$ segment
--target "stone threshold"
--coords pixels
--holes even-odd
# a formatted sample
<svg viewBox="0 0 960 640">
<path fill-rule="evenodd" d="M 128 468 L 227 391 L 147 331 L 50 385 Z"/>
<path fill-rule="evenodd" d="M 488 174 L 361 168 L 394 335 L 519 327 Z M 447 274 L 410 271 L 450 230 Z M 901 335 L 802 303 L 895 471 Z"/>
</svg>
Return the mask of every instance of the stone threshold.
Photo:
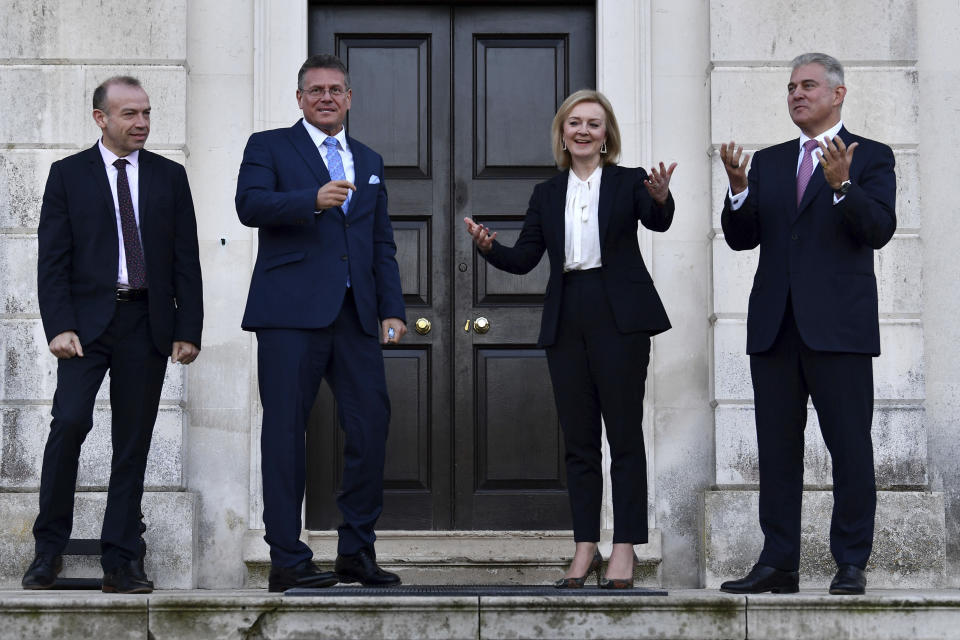
<svg viewBox="0 0 960 640">
<path fill-rule="evenodd" d="M 377 562 L 388 570 L 397 572 L 406 583 L 414 584 L 519 585 L 548 585 L 561 577 L 572 556 L 575 545 L 571 531 L 377 531 Z M 263 539 L 264 530 L 249 530 L 245 536 L 243 558 L 248 571 L 246 587 L 265 588 L 270 565 L 268 548 Z M 634 547 L 640 561 L 638 584 L 647 587 L 660 586 L 661 532 L 657 529 L 650 529 L 648 543 Z M 337 535 L 335 531 L 307 531 L 302 537 L 314 551 L 315 561 L 321 568 L 330 569 L 337 554 Z M 612 531 L 602 531 L 600 549 L 606 558 L 610 553 Z"/>
<path fill-rule="evenodd" d="M 194 638 L 282 640 L 300 638 L 445 638 L 483 639 L 506 638 L 650 638 L 684 640 L 744 639 L 843 640 L 954 640 L 960 627 L 960 593 L 956 590 L 921 591 L 875 590 L 864 596 L 830 596 L 818 589 L 790 595 L 736 596 L 709 590 L 676 590 L 663 597 L 597 597 L 591 594 L 554 596 L 464 596 L 453 593 L 427 596 L 380 596 L 291 597 L 258 590 L 170 591 L 140 596 L 122 596 L 97 592 L 55 591 L 42 592 L 0 591 L 0 640 L 27 638 L 151 638 L 155 640 Z"/>
</svg>

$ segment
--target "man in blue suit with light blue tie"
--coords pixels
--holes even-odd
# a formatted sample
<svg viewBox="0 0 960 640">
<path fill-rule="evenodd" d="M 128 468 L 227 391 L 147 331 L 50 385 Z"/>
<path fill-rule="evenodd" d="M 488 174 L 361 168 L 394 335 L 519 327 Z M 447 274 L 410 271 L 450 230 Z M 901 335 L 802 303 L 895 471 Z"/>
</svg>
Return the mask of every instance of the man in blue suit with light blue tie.
<svg viewBox="0 0 960 640">
<path fill-rule="evenodd" d="M 293 587 L 323 588 L 339 581 L 374 586 L 399 585 L 399 577 L 383 570 L 376 564 L 374 527 L 382 509 L 385 447 L 390 411 L 380 342 L 397 343 L 406 332 L 404 306 L 380 155 L 347 135 L 343 126 L 353 96 L 344 64 L 333 55 L 309 56 L 298 73 L 297 99 L 304 118 L 291 127 L 255 133 L 248 139 L 239 173 L 235 205 L 242 224 L 258 228 L 259 246 L 242 327 L 257 334 L 259 387 L 263 412 L 261 443 L 265 536 L 271 555 L 269 591 L 284 591 Z M 333 389 L 345 438 L 343 480 L 337 503 L 342 515 L 335 572 L 322 572 L 312 563 L 312 550 L 300 540 L 302 503 L 305 487 L 305 432 L 308 417 L 323 377 Z"/>
</svg>

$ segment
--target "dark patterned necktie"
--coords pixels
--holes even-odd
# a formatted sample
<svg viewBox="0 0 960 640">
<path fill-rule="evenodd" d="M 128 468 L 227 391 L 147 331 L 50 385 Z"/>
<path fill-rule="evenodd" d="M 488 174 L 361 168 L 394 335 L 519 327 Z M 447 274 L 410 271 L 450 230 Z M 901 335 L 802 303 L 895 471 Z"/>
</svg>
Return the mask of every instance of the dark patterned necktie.
<svg viewBox="0 0 960 640">
<path fill-rule="evenodd" d="M 144 256 L 139 234 L 126 170 L 127 160 L 120 157 L 113 164 L 118 170 L 117 181 L 117 194 L 126 261 L 129 287 L 133 289 L 141 289 L 147 287 Z"/>
<path fill-rule="evenodd" d="M 813 171 L 813 150 L 818 147 L 817 141 L 812 139 L 805 142 L 803 146 L 804 154 L 799 166 L 797 176 L 797 206 L 801 203 L 806 188 L 811 178 Z"/>
</svg>

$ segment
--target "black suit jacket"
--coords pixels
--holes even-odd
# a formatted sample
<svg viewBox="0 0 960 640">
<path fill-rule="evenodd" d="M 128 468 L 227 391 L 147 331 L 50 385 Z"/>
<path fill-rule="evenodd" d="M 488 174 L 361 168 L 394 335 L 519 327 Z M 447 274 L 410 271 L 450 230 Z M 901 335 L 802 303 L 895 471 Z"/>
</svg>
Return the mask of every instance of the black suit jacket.
<svg viewBox="0 0 960 640">
<path fill-rule="evenodd" d="M 770 349 L 778 333 L 789 293 L 799 331 L 805 344 L 814 350 L 880 355 L 877 284 L 874 272 L 874 252 L 890 240 L 896 228 L 894 157 L 889 146 L 851 134 L 843 127 L 839 134 L 847 146 L 858 141 L 850 167 L 851 189 L 840 203 L 833 205 L 833 192 L 817 165 L 799 207 L 796 203 L 796 180 L 799 138 L 755 153 L 748 176 L 749 194 L 739 210 L 732 211 L 727 197 L 721 219 L 726 243 L 735 250 L 748 250 L 760 246 L 759 263 L 750 297 L 747 324 L 747 353 L 754 354 Z"/>
<path fill-rule="evenodd" d="M 38 298 L 43 325 L 48 342 L 63 331 L 74 330 L 84 345 L 96 340 L 104 331 L 114 315 L 119 251 L 119 242 L 114 203 L 99 146 L 95 146 L 56 162 L 52 165 L 44 193 L 38 232 Z M 142 149 L 139 153 L 139 215 L 149 294 L 149 317 L 154 344 L 161 353 L 170 355 L 173 341 L 187 341 L 200 346 L 203 311 L 201 278 L 195 214 L 186 173 L 182 165 Z"/>
<path fill-rule="evenodd" d="M 671 325 L 640 252 L 637 239 L 638 221 L 653 231 L 665 231 L 671 226 L 674 210 L 672 194 L 664 206 L 658 206 L 651 198 L 644 185 L 647 175 L 643 168 L 628 168 L 612 165 L 603 167 L 598 208 L 603 284 L 617 327 L 622 332 L 643 331 L 653 335 L 666 331 Z M 510 273 L 523 274 L 533 270 L 546 250 L 550 260 L 550 274 L 544 303 L 539 340 L 541 347 L 554 344 L 559 317 L 565 252 L 564 228 L 566 195 L 569 171 L 564 172 L 535 187 L 520 235 L 514 247 L 507 247 L 495 241 L 492 249 L 484 257 L 494 266 Z"/>
</svg>

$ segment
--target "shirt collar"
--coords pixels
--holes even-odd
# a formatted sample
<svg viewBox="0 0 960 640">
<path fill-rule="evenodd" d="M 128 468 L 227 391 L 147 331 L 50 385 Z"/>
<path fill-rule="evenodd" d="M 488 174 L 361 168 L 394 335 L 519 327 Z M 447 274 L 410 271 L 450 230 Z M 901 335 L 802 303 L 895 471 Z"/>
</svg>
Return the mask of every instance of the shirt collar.
<svg viewBox="0 0 960 640">
<path fill-rule="evenodd" d="M 110 167 L 120 157 L 104 146 L 101 138 L 98 142 L 98 147 L 105 165 Z M 131 153 L 124 157 L 132 167 L 138 168 L 139 150 L 134 150 Z"/>
<path fill-rule="evenodd" d="M 314 143 L 319 148 L 323 146 L 325 140 L 329 135 L 310 123 L 306 119 L 302 119 L 303 124 Z M 340 131 L 332 137 L 338 140 L 339 147 L 345 151 L 348 149 L 345 127 L 341 126 Z"/>
<path fill-rule="evenodd" d="M 837 135 L 843 126 L 843 121 L 839 120 L 834 126 L 815 137 L 818 140 L 824 140 L 827 138 L 831 139 Z M 815 138 L 811 138 L 801 131 L 799 144 L 801 151 L 805 142 Z"/>
<path fill-rule="evenodd" d="M 599 182 L 600 178 L 601 178 L 603 165 L 601 163 L 595 170 L 586 180 L 581 180 L 571 168 L 569 172 L 568 186 L 583 186 L 592 187 Z"/>
</svg>

